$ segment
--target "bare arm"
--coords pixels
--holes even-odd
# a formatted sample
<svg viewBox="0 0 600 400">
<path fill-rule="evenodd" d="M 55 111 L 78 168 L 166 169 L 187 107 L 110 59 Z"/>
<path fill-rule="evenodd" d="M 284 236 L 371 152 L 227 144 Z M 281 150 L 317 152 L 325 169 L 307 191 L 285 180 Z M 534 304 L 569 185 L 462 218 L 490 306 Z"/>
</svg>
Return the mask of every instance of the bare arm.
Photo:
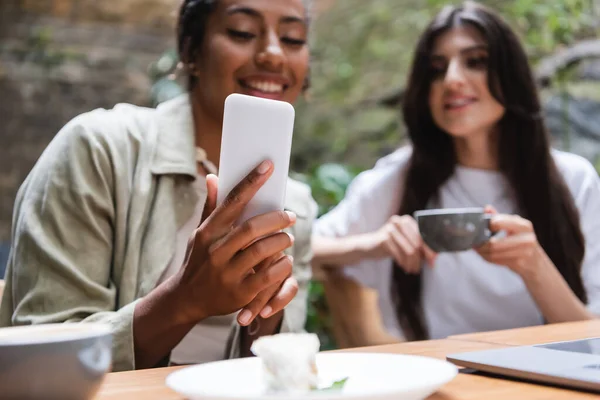
<svg viewBox="0 0 600 400">
<path fill-rule="evenodd" d="M 431 249 L 423 243 L 415 220 L 410 216 L 404 216 L 392 216 L 386 224 L 374 232 L 338 238 L 313 237 L 313 249 L 314 255 L 313 266 L 317 268 L 322 267 L 331 267 L 355 264 L 366 259 L 377 259 L 391 257 L 407 272 L 419 272 L 424 259 L 428 264 L 433 265 L 437 256 Z"/>
<path fill-rule="evenodd" d="M 151 368 L 157 365 L 185 336 L 194 326 L 194 322 L 183 320 L 177 311 L 177 297 L 176 286 L 172 278 L 163 283 L 136 304 L 133 319 L 133 335 L 135 352 L 135 364 L 137 369 Z"/>
<path fill-rule="evenodd" d="M 372 257 L 377 245 L 372 234 L 364 234 L 338 238 L 317 236 L 312 238 L 313 258 L 313 265 L 317 265 L 331 267 L 340 267 L 346 265 L 350 265 Z"/>
<path fill-rule="evenodd" d="M 234 226 L 245 206 L 271 174 L 272 163 L 260 165 L 235 187 L 220 206 L 215 209 L 217 193 L 216 176 L 207 177 L 208 194 L 201 225 L 195 232 L 188 244 L 186 262 L 181 270 L 136 304 L 133 325 L 136 360 L 138 368 L 151 367 L 157 364 L 189 331 L 195 324 L 209 316 L 230 314 L 265 294 L 265 302 L 273 297 L 270 305 L 274 314 L 279 315 L 281 310 L 290 302 L 297 290 L 294 279 L 290 277 L 292 269 L 291 260 L 288 256 L 279 257 L 292 243 L 292 237 L 280 231 L 294 224 L 295 215 L 285 212 L 269 213 L 252 218 L 238 226 Z M 243 325 L 251 323 L 255 315 L 250 315 Z M 269 321 L 268 328 L 277 321 Z"/>
<path fill-rule="evenodd" d="M 556 323 L 594 319 L 596 317 L 590 313 L 584 304 L 578 299 L 560 273 L 546 254 L 541 248 L 538 248 L 537 266 L 533 269 L 535 272 L 525 278 L 524 281 L 529 291 L 545 318 L 550 323 Z"/>
<path fill-rule="evenodd" d="M 507 238 L 494 238 L 477 250 L 482 257 L 492 263 L 505 266 L 519 275 L 522 279 L 545 319 L 550 323 L 555 323 L 584 320 L 595 318 L 576 296 L 539 243 L 536 236 L 531 222 L 516 215 L 496 215 L 491 221 L 491 230 L 496 231 L 503 230 L 507 232 Z M 489 206 L 488 212 L 495 214 L 496 210 Z"/>
</svg>

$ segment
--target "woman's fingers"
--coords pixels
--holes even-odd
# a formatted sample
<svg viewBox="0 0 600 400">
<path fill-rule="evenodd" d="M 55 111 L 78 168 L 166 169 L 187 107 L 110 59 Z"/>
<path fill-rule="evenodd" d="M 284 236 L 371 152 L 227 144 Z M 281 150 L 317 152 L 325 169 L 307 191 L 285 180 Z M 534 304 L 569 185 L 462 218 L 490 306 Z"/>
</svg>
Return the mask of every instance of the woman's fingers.
<svg viewBox="0 0 600 400">
<path fill-rule="evenodd" d="M 268 287 L 259 293 L 257 295 L 238 315 L 238 323 L 244 327 L 253 321 L 263 309 L 274 295 L 279 291 L 280 285 L 276 284 Z M 288 261 L 283 259 L 288 257 L 278 253 L 278 258 L 273 260 L 273 256 L 267 260 L 260 266 L 255 269 L 256 272 L 275 265 L 279 262 L 286 262 Z M 249 312 L 243 312 L 247 310 Z"/>
<path fill-rule="evenodd" d="M 413 248 L 419 248 L 421 245 L 421 240 L 417 225 L 415 221 L 410 217 L 404 216 L 402 217 L 396 218 L 393 220 L 394 226 L 399 233 L 408 241 Z"/>
<path fill-rule="evenodd" d="M 207 190 L 207 196 L 206 201 L 203 212 L 201 223 L 207 219 L 214 211 L 216 207 L 218 188 L 218 177 L 212 174 L 208 174 L 206 178 Z"/>
<path fill-rule="evenodd" d="M 404 254 L 402 252 L 399 247 L 395 242 L 395 241 L 390 238 L 388 238 L 384 245 L 388 253 L 395 261 L 400 267 L 404 264 L 405 260 Z"/>
<path fill-rule="evenodd" d="M 477 249 L 480 254 L 500 254 L 513 251 L 515 249 L 522 249 L 532 247 L 536 244 L 537 240 L 535 234 L 531 233 L 526 233 L 509 236 L 501 239 L 495 238 L 494 237 Z"/>
<path fill-rule="evenodd" d="M 484 208 L 484 213 L 488 214 L 492 214 L 493 215 L 498 214 L 496 208 L 491 205 L 486 205 Z"/>
<path fill-rule="evenodd" d="M 286 256 L 286 254 L 282 251 L 270 257 L 269 257 L 255 267 L 254 270 L 255 272 L 268 267 L 275 263 L 277 261 Z"/>
<path fill-rule="evenodd" d="M 514 234 L 502 239 L 493 238 L 487 243 L 475 250 L 486 260 L 491 263 L 505 266 L 522 276 L 533 265 L 531 261 L 534 257 L 538 248 L 537 238 L 533 232 L 525 232 L 527 233 Z"/>
<path fill-rule="evenodd" d="M 408 225 L 410 224 L 406 222 L 399 224 L 395 224 L 391 232 L 391 236 L 395 243 L 399 248 L 403 256 L 403 266 L 406 272 L 411 273 L 418 273 L 421 268 L 421 256 L 420 252 L 421 242 L 419 236 L 415 237 L 414 232 Z"/>
<path fill-rule="evenodd" d="M 293 276 L 289 276 L 283 283 L 279 289 L 267 304 L 260 312 L 261 317 L 268 318 L 284 309 L 295 297 L 299 289 L 297 280 Z"/>
<path fill-rule="evenodd" d="M 407 273 L 418 274 L 421 270 L 423 257 L 429 262 L 433 263 L 435 257 L 434 253 L 425 252 L 423 248 L 424 244 L 420 235 L 417 222 L 411 216 L 406 216 L 394 217 L 391 221 L 393 228 L 391 235 L 403 254 L 403 267 Z"/>
<path fill-rule="evenodd" d="M 431 249 L 427 244 L 423 243 L 422 247 L 422 251 L 423 255 L 427 262 L 430 267 L 433 267 L 437 258 L 438 254 Z"/>
<path fill-rule="evenodd" d="M 390 233 L 390 238 L 391 242 L 390 247 L 396 248 L 399 255 L 397 260 L 399 264 L 407 272 L 413 273 L 416 268 L 414 259 L 415 249 L 401 233 L 394 229 L 392 229 Z"/>
<path fill-rule="evenodd" d="M 437 257 L 437 253 L 436 253 L 428 246 L 424 242 L 420 234 L 417 222 L 411 217 L 407 217 L 404 223 L 400 225 L 401 231 L 404 235 L 411 243 L 419 254 L 420 258 L 419 257 L 417 268 L 417 272 L 419 272 L 421 268 L 421 258 L 424 258 L 430 266 L 433 266 Z"/>
<path fill-rule="evenodd" d="M 210 251 L 216 264 L 224 263 L 231 259 L 239 252 L 243 250 L 260 238 L 277 233 L 293 225 L 296 221 L 296 215 L 292 212 L 282 211 L 272 212 L 254 217 L 236 227 L 224 237 L 213 244 Z"/>
<path fill-rule="evenodd" d="M 396 230 L 392 230 L 390 234 L 392 239 L 401 251 L 403 255 L 407 258 L 411 257 L 415 252 L 415 248 L 401 233 Z"/>
<path fill-rule="evenodd" d="M 244 277 L 257 266 L 269 258 L 289 248 L 293 245 L 294 237 L 287 233 L 281 232 L 258 240 L 242 251 L 239 252 L 231 261 L 228 268 L 229 272 L 239 277 Z M 255 271 L 257 274 L 262 271 Z"/>
<path fill-rule="evenodd" d="M 526 249 L 515 249 L 511 251 L 501 254 L 489 254 L 484 256 L 484 259 L 489 262 L 494 264 L 503 265 L 512 265 L 516 261 L 520 259 L 524 259 L 530 257 L 533 252 Z"/>
<path fill-rule="evenodd" d="M 259 293 L 275 284 L 283 281 L 287 278 L 292 275 L 293 256 L 285 256 L 267 268 L 263 268 L 253 274 L 247 276 L 241 284 L 246 287 L 251 291 L 255 293 Z"/>
<path fill-rule="evenodd" d="M 264 161 L 250 173 L 232 189 L 222 203 L 206 219 L 203 224 L 207 226 L 210 224 L 209 234 L 213 240 L 221 237 L 228 233 L 232 225 L 238 220 L 247 204 L 270 177 L 273 170 L 273 164 L 269 161 Z"/>
<path fill-rule="evenodd" d="M 404 271 L 408 273 L 417 273 L 420 269 L 420 257 L 417 253 L 412 251 L 412 246 L 398 233 L 391 232 L 385 244 L 386 249 L 389 254 Z M 399 244 L 399 242 L 405 243 L 404 247 Z M 407 255 L 407 252 L 412 255 Z M 393 237 L 397 235 L 400 237 Z"/>
<path fill-rule="evenodd" d="M 532 232 L 534 232 L 533 225 L 529 220 L 520 217 L 516 215 L 499 214 L 491 218 L 490 225 L 490 230 L 494 232 L 501 231 L 505 231 L 509 234 Z"/>
<path fill-rule="evenodd" d="M 290 275 L 281 285 L 270 288 L 262 292 L 247 306 L 242 309 L 238 315 L 238 323 L 243 326 L 248 326 L 253 320 L 259 316 L 266 319 L 283 310 L 294 298 L 298 291 L 298 284 L 295 278 Z"/>
<path fill-rule="evenodd" d="M 269 287 L 261 292 L 239 313 L 237 318 L 238 322 L 241 326 L 246 326 L 250 324 L 259 314 L 262 309 L 266 306 L 269 301 L 276 293 L 279 289 L 279 286 L 275 285 Z"/>
</svg>

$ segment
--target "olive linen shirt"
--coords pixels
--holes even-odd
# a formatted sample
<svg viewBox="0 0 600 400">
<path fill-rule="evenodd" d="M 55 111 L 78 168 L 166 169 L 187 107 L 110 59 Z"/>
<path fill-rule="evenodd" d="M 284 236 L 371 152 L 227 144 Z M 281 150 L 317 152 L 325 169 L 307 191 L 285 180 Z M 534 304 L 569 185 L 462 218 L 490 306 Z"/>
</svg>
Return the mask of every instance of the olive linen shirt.
<svg viewBox="0 0 600 400">
<path fill-rule="evenodd" d="M 0 326 L 7 326 L 71 322 L 96 322 L 110 324 L 113 334 L 113 371 L 134 370 L 133 316 L 136 303 L 153 289 L 175 253 L 177 230 L 192 217 L 197 203 L 206 201 L 206 186 L 199 192 L 194 186 L 195 179 L 205 179 L 197 175 L 194 128 L 189 95 L 185 94 L 159 105 L 156 109 L 120 104 L 109 110 L 99 109 L 80 115 L 63 127 L 43 153 L 19 190 L 14 207 L 11 249 L 5 278 L 6 285 L 0 308 Z M 298 215 L 297 224 L 288 230 L 297 240 L 286 253 L 294 256 L 294 275 L 299 283 L 299 293 L 285 309 L 281 332 L 298 332 L 304 329 L 311 257 L 310 238 L 317 207 L 306 185 L 289 179 L 285 207 Z M 240 326 L 233 323 L 225 358 L 239 357 Z"/>
</svg>

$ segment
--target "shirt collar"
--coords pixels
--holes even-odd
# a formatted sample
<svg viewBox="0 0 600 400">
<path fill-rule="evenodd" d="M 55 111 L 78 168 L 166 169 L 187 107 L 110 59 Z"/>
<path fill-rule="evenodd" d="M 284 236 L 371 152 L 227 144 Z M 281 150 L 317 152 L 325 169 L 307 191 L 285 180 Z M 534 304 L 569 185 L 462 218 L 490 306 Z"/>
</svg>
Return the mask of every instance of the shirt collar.
<svg viewBox="0 0 600 400">
<path fill-rule="evenodd" d="M 186 93 L 160 104 L 156 109 L 158 122 L 157 143 L 152 164 L 152 172 L 156 174 L 184 174 L 196 178 L 197 174 L 195 136 L 191 102 L 188 94 Z"/>
</svg>

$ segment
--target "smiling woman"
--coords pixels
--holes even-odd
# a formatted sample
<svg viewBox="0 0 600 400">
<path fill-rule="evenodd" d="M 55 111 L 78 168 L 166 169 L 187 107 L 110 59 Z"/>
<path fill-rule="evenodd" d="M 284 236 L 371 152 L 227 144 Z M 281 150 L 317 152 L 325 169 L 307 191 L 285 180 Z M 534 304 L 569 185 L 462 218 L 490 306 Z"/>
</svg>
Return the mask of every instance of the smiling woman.
<svg viewBox="0 0 600 400">
<path fill-rule="evenodd" d="M 346 198 L 315 225 L 314 263 L 331 268 L 343 266 L 341 275 L 330 281 L 330 291 L 345 287 L 344 278 L 359 288 L 342 298 L 353 300 L 353 308 L 347 314 L 369 316 L 370 325 L 359 320 L 353 327 L 359 337 L 353 344 L 364 345 L 408 339 L 441 338 L 456 334 L 596 318 L 600 313 L 600 247 L 596 239 L 600 233 L 600 184 L 597 173 L 587 160 L 575 155 L 551 149 L 534 80 L 525 52 L 516 35 L 500 16 L 477 3 L 467 1 L 461 5 L 444 7 L 424 31 L 417 45 L 403 104 L 403 115 L 412 144 L 380 160 L 374 168 L 361 174 L 349 188 Z M 413 215 L 419 209 L 483 207 L 491 219 L 490 230 L 504 232 L 481 246 L 467 251 L 435 253 L 424 243 Z M 379 295 L 376 301 L 370 301 L 369 290 Z"/>
<path fill-rule="evenodd" d="M 429 96 L 429 103 L 432 116 L 437 125 L 456 138 L 456 145 L 461 146 L 465 145 L 467 138 L 480 133 L 485 133 L 488 127 L 493 126 L 503 115 L 505 111 L 501 103 L 493 97 L 487 87 L 487 80 L 488 48 L 484 37 L 475 27 L 467 25 L 457 27 L 452 34 L 441 36 L 432 52 L 430 66 L 434 77 L 432 81 Z M 464 84 L 465 80 L 471 83 L 467 88 Z"/>
<path fill-rule="evenodd" d="M 15 204 L 13 241 L 6 276 L 6 289 L 0 309 L 0 326 L 72 322 L 103 322 L 111 325 L 114 338 L 113 365 L 115 370 L 152 367 L 169 363 L 197 363 L 248 354 L 254 339 L 272 333 L 303 331 L 311 258 L 310 237 L 316 206 L 306 185 L 288 180 L 284 212 L 273 212 L 253 218 L 240 226 L 234 224 L 247 202 L 272 173 L 273 165 L 265 161 L 245 178 L 221 207 L 215 208 L 220 149 L 224 102 L 232 92 L 293 103 L 305 87 L 309 59 L 306 41 L 309 21 L 308 8 L 303 0 L 186 0 L 181 7 L 178 32 L 179 52 L 190 78 L 189 92 L 152 110 L 122 103 L 111 110 L 95 110 L 75 118 L 57 134 L 21 187 Z"/>
<path fill-rule="evenodd" d="M 307 73 L 308 63 L 308 49 L 306 45 L 308 30 L 308 1 L 295 1 L 301 8 L 291 6 L 286 2 L 269 3 L 265 13 L 258 12 L 258 8 L 249 7 L 255 2 L 230 2 L 226 0 L 218 1 L 189 1 L 182 9 L 178 31 L 178 46 L 181 57 L 190 70 L 190 90 L 198 81 L 210 82 L 209 78 L 218 78 L 225 75 L 233 75 L 238 90 L 256 90 L 260 94 L 274 94 L 276 100 L 284 100 L 284 91 L 292 101 L 300 94 L 296 86 L 297 82 L 303 83 Z M 223 56 L 227 59 L 216 59 L 214 49 L 228 50 Z M 256 71 L 257 64 L 270 65 L 269 71 Z M 282 71 L 282 57 L 287 58 L 290 68 Z M 263 46 L 267 51 L 256 53 L 255 45 Z M 206 18 L 212 13 L 221 13 L 220 18 Z M 202 57 L 204 50 L 213 57 Z M 227 70 L 215 69 L 227 65 Z M 248 65 L 249 60 L 254 61 L 254 65 Z M 205 43 L 205 35 L 211 38 Z M 276 46 L 270 41 L 277 41 Z"/>
</svg>

